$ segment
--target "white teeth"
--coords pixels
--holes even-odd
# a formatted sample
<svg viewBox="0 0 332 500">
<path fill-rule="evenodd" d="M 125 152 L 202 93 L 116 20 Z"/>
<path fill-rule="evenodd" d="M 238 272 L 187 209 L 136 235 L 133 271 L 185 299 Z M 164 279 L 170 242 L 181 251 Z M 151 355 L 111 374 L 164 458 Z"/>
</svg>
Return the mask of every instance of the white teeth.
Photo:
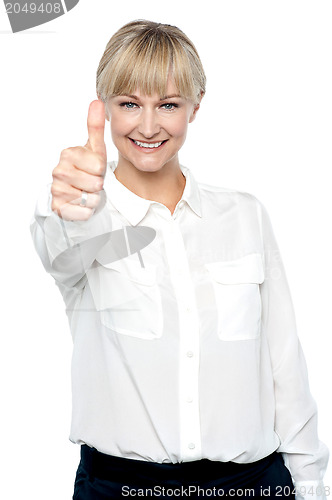
<svg viewBox="0 0 332 500">
<path fill-rule="evenodd" d="M 134 140 L 134 143 L 139 146 L 145 148 L 154 148 L 159 147 L 162 143 L 163 141 L 155 143 L 145 143 L 138 141 Z"/>
</svg>

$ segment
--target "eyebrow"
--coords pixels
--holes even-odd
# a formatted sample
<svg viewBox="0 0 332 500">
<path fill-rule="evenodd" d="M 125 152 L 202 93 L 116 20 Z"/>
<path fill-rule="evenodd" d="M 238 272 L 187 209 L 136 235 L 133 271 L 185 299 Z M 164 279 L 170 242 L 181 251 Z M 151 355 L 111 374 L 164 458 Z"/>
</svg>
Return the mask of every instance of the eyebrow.
<svg viewBox="0 0 332 500">
<path fill-rule="evenodd" d="M 161 101 L 177 97 L 180 98 L 181 98 L 181 96 L 177 94 L 170 94 L 172 95 L 165 96 L 160 99 L 160 101 Z M 119 97 L 123 96 L 138 100 L 139 100 L 139 97 L 135 95 L 123 94 L 120 96 Z"/>
</svg>

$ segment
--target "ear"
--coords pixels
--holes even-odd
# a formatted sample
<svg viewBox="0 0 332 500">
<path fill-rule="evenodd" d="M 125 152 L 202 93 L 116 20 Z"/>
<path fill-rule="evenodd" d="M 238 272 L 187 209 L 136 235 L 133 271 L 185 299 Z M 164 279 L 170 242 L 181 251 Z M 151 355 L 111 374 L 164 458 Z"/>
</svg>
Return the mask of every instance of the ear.
<svg viewBox="0 0 332 500">
<path fill-rule="evenodd" d="M 200 106 L 200 104 L 196 104 L 191 114 L 189 119 L 189 123 L 192 123 L 196 117 L 197 112 Z"/>
<path fill-rule="evenodd" d="M 194 108 L 190 116 L 189 123 L 192 123 L 196 117 L 197 112 L 200 107 L 200 104 L 204 94 L 201 92 L 200 98 L 198 103 L 194 106 Z"/>
</svg>

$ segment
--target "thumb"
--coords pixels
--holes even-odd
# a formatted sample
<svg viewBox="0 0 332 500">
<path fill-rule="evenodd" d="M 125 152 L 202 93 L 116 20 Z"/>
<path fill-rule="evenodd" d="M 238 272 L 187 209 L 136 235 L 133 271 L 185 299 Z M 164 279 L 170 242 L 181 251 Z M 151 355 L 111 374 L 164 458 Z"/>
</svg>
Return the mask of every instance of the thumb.
<svg viewBox="0 0 332 500">
<path fill-rule="evenodd" d="M 88 141 L 86 145 L 87 148 L 100 155 L 106 160 L 107 155 L 106 150 L 106 146 L 104 140 L 105 118 L 105 108 L 104 103 L 100 100 L 95 100 L 90 103 L 87 120 L 88 136 Z"/>
</svg>

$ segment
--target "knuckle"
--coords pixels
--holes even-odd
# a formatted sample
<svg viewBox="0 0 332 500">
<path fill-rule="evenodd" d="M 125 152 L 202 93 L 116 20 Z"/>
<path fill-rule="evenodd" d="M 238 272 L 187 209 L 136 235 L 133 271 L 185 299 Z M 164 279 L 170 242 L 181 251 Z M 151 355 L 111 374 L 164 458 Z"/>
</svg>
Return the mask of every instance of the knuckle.
<svg viewBox="0 0 332 500">
<path fill-rule="evenodd" d="M 68 161 L 72 161 L 74 157 L 76 157 L 83 154 L 85 152 L 85 148 L 81 146 L 72 146 L 74 147 L 69 147 L 62 150 L 60 154 L 60 160 Z"/>
<path fill-rule="evenodd" d="M 77 146 L 69 148 L 71 152 L 71 157 L 73 156 L 78 157 L 83 156 L 81 155 L 85 153 L 85 148 L 81 146 Z"/>
<path fill-rule="evenodd" d="M 53 197 L 55 197 L 59 195 L 59 190 L 57 186 L 55 186 L 57 185 L 53 183 L 51 186 L 51 193 Z"/>
<path fill-rule="evenodd" d="M 63 160 L 68 160 L 72 155 L 72 149 L 74 148 L 65 148 L 67 149 L 62 150 L 60 155 L 60 159 Z"/>
<path fill-rule="evenodd" d="M 73 147 L 69 147 L 62 150 L 60 156 L 60 162 L 64 162 L 62 161 L 68 162 L 72 164 L 74 164 L 74 158 L 77 158 L 82 152 L 83 148 L 79 146 L 75 146 Z"/>
<path fill-rule="evenodd" d="M 59 169 L 61 169 L 60 164 L 59 164 L 53 169 L 52 173 L 52 177 L 55 178 L 57 177 Z"/>
<path fill-rule="evenodd" d="M 53 197 L 60 197 L 64 194 L 66 194 L 66 190 L 64 188 L 65 186 L 55 181 L 55 182 L 52 183 L 51 188 L 51 193 Z"/>
<path fill-rule="evenodd" d="M 99 156 L 97 160 L 96 159 L 95 171 L 98 176 L 102 176 L 104 174 L 105 168 L 105 163 Z"/>
<path fill-rule="evenodd" d="M 57 201 L 53 199 L 51 205 L 51 207 L 52 211 L 59 212 L 61 207 L 61 206 Z"/>
<path fill-rule="evenodd" d="M 99 178 L 95 183 L 95 192 L 98 192 L 102 190 L 104 181 L 103 178 Z"/>
<path fill-rule="evenodd" d="M 53 177 L 56 179 L 62 180 L 62 181 L 66 182 L 66 181 L 69 177 L 69 169 L 64 166 L 63 167 L 60 163 L 57 168 L 54 170 Z"/>
</svg>

